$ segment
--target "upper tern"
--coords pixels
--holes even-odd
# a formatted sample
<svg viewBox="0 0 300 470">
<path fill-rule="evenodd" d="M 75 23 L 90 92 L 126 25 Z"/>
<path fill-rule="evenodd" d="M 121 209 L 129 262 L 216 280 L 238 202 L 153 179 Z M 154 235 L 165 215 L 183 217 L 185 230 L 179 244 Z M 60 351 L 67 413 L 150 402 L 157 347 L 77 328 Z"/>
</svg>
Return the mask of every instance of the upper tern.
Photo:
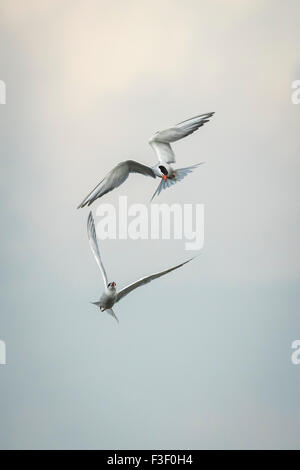
<svg viewBox="0 0 300 470">
<path fill-rule="evenodd" d="M 92 213 L 90 211 L 87 222 L 87 229 L 90 247 L 100 270 L 104 283 L 105 289 L 98 301 L 92 303 L 98 307 L 99 307 L 102 312 L 105 311 L 111 315 L 119 322 L 119 321 L 112 308 L 114 304 L 120 301 L 125 296 L 135 289 L 180 267 L 192 260 L 193 258 L 187 260 L 187 261 L 165 270 L 142 278 L 124 288 L 118 292 L 116 289 L 116 282 L 108 282 L 107 275 L 103 264 L 101 258 L 95 230 L 95 226 Z"/>
<path fill-rule="evenodd" d="M 213 116 L 214 112 L 210 112 L 192 118 L 179 123 L 171 128 L 161 131 L 156 132 L 149 142 L 155 152 L 159 162 L 154 167 L 149 167 L 133 160 L 127 160 L 120 163 L 111 170 L 100 183 L 96 186 L 80 204 L 77 208 L 82 208 L 87 205 L 89 206 L 97 199 L 118 187 L 127 179 L 130 173 L 138 173 L 155 178 L 156 176 L 162 179 L 151 199 L 151 200 L 164 189 L 169 187 L 181 180 L 203 162 L 184 168 L 174 169 L 171 164 L 176 162 L 175 155 L 170 144 L 191 134 L 206 123 Z"/>
</svg>

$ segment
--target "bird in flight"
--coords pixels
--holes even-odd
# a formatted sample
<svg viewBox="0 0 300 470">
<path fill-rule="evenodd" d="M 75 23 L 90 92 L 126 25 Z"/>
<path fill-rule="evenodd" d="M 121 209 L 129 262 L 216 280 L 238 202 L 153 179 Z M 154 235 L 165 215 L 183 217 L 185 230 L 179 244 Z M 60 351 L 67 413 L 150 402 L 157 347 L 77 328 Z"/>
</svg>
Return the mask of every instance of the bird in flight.
<svg viewBox="0 0 300 470">
<path fill-rule="evenodd" d="M 163 190 L 171 186 L 180 181 L 203 162 L 184 168 L 174 169 L 172 164 L 176 162 L 173 150 L 170 144 L 191 134 L 206 123 L 213 116 L 214 112 L 209 112 L 184 121 L 166 130 L 156 132 L 149 142 L 155 152 L 158 159 L 158 163 L 152 167 L 147 166 L 133 160 L 127 160 L 120 163 L 113 168 L 105 177 L 88 195 L 79 205 L 77 208 L 82 208 L 86 206 L 90 206 L 95 200 L 118 187 L 127 179 L 130 173 L 137 173 L 154 178 L 159 177 L 161 180 L 151 200 Z"/>
<path fill-rule="evenodd" d="M 87 229 L 90 247 L 95 258 L 103 279 L 105 289 L 100 298 L 100 300 L 92 303 L 98 307 L 103 313 L 105 311 L 116 319 L 117 323 L 119 321 L 112 308 L 112 307 L 124 297 L 135 289 L 156 279 L 182 266 L 192 260 L 193 258 L 187 260 L 187 261 L 165 270 L 142 278 L 135 282 L 125 287 L 121 290 L 117 291 L 115 282 L 108 282 L 107 274 L 101 259 L 99 248 L 97 240 L 93 216 L 91 211 L 90 211 L 87 222 Z"/>
</svg>

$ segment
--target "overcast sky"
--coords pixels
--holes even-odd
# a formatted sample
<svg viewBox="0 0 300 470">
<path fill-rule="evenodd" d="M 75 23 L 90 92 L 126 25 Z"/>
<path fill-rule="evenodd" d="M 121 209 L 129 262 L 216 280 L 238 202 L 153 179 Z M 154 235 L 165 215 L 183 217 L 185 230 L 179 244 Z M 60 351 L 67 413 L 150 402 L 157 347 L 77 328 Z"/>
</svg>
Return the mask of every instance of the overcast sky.
<svg viewBox="0 0 300 470">
<path fill-rule="evenodd" d="M 300 78 L 300 57 L 299 2 L 272 0 L 186 0 L 121 1 L 85 0 L 2 0 L 0 7 L 0 78 L 7 86 L 6 105 L 0 105 L 1 185 L 1 282 L 0 339 L 7 343 L 7 366 L 0 366 L 0 448 L 191 448 L 299 448 L 299 404 L 300 366 L 291 365 L 291 342 L 300 337 L 299 302 L 299 241 L 300 237 L 299 200 L 300 105 L 291 104 L 291 83 Z M 115 307 L 121 325 L 89 304 L 101 294 L 101 279 L 89 248 L 86 233 L 87 210 L 75 210 L 82 199 L 118 161 L 131 157 L 152 166 L 156 159 L 147 142 L 154 132 L 202 112 L 217 112 L 208 124 L 176 145 L 177 165 L 188 166 L 204 159 L 206 163 L 176 187 L 162 193 L 157 202 L 198 203 L 205 205 L 205 242 L 199 257 L 193 263 L 133 293 Z M 139 277 L 167 267 L 190 256 L 181 240 L 104 241 L 100 245 L 109 277 L 121 287 Z M 157 183 L 136 174 L 121 187 L 103 198 L 103 202 L 117 204 L 119 195 L 127 195 L 129 203 L 148 203 Z"/>
</svg>

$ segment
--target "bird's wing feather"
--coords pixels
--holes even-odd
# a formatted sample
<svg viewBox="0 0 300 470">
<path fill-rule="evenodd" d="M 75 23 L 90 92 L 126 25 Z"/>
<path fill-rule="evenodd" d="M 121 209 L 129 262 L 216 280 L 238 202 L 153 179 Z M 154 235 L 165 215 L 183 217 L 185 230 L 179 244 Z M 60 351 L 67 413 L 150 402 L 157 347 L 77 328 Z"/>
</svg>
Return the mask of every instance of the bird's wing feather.
<svg viewBox="0 0 300 470">
<path fill-rule="evenodd" d="M 79 205 L 77 208 L 82 208 L 93 203 L 97 199 L 121 185 L 128 177 L 130 173 L 138 173 L 155 178 L 155 174 L 151 168 L 138 162 L 132 160 L 128 160 L 120 163 L 109 172 L 106 176 L 88 195 Z"/>
<path fill-rule="evenodd" d="M 133 283 L 127 286 L 117 293 L 116 302 L 120 300 L 125 296 L 135 289 L 152 281 L 153 280 L 158 278 L 172 271 L 181 267 L 192 260 L 194 258 L 191 258 L 186 261 L 180 264 L 163 271 L 151 275 L 146 277 L 144 277 Z"/>
<path fill-rule="evenodd" d="M 172 179 L 168 178 L 165 180 L 161 179 L 161 180 L 158 186 L 151 199 L 151 202 L 154 198 L 154 197 L 159 195 L 161 191 L 172 186 L 178 182 L 182 181 L 182 179 L 190 173 L 196 168 L 200 165 L 204 163 L 205 162 L 201 162 L 199 163 L 188 167 L 176 169 L 174 172 L 176 176 Z"/>
<path fill-rule="evenodd" d="M 151 138 L 149 142 L 156 154 L 160 162 L 171 163 L 175 163 L 175 155 L 170 145 L 170 143 L 181 139 L 189 135 L 205 124 L 212 117 L 214 113 L 210 112 L 189 119 L 181 122 L 174 126 L 168 129 L 158 132 Z"/>
<path fill-rule="evenodd" d="M 149 142 L 151 146 L 154 150 L 156 154 L 159 161 L 159 162 L 164 163 L 173 163 L 177 160 L 175 160 L 175 155 L 170 144 L 166 142 L 161 142 L 154 139 L 150 141 Z"/>
<path fill-rule="evenodd" d="M 107 276 L 104 266 L 102 262 L 98 245 L 96 234 L 94 221 L 93 216 L 91 211 L 90 211 L 87 222 L 87 232 L 88 234 L 89 242 L 91 249 L 96 261 L 102 275 L 105 287 L 106 287 L 108 283 Z"/>
</svg>

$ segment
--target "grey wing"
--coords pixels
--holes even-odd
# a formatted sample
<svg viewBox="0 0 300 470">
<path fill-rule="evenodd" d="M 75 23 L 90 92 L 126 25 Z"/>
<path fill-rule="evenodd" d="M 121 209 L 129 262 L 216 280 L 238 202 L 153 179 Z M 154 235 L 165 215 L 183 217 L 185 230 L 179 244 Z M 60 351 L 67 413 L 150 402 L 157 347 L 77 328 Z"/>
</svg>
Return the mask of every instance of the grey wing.
<svg viewBox="0 0 300 470">
<path fill-rule="evenodd" d="M 89 206 L 97 199 L 121 185 L 128 177 L 130 173 L 138 173 L 155 178 L 155 175 L 152 169 L 149 167 L 132 160 L 128 160 L 120 163 L 109 172 L 106 176 L 88 195 L 79 205 L 77 208 L 82 208 L 87 205 Z"/>
<path fill-rule="evenodd" d="M 194 258 L 191 258 L 186 261 L 180 264 L 163 271 L 151 275 L 146 277 L 144 277 L 137 281 L 127 286 L 117 293 L 116 302 L 120 300 L 125 296 L 135 289 L 152 281 L 153 280 L 158 278 L 172 271 L 181 267 L 192 260 Z"/>
<path fill-rule="evenodd" d="M 150 139 L 149 143 L 154 150 L 160 162 L 171 163 L 175 163 L 175 155 L 171 147 L 170 143 L 181 139 L 189 135 L 205 124 L 213 116 L 214 112 L 210 112 L 189 119 L 181 122 L 174 126 L 168 129 L 158 132 Z"/>
<path fill-rule="evenodd" d="M 166 142 L 162 142 L 155 140 L 157 139 L 153 139 L 149 141 L 149 142 L 151 146 L 155 152 L 159 162 L 164 163 L 169 163 L 167 164 L 173 163 L 176 161 L 174 152 L 170 144 Z"/>
<path fill-rule="evenodd" d="M 105 269 L 102 262 L 98 245 L 96 234 L 94 221 L 93 216 L 91 211 L 90 211 L 87 222 L 87 230 L 89 241 L 89 242 L 91 249 L 96 261 L 102 275 L 105 287 L 106 287 L 108 283 L 107 276 Z"/>
<path fill-rule="evenodd" d="M 174 172 L 175 176 L 172 179 L 168 178 L 165 180 L 161 179 L 161 180 L 158 186 L 151 199 L 151 201 L 153 200 L 155 196 L 158 196 L 161 192 L 163 190 L 172 186 L 178 182 L 182 181 L 183 179 L 184 178 L 196 168 L 200 165 L 204 163 L 205 162 L 201 162 L 188 167 L 176 169 Z"/>
</svg>

